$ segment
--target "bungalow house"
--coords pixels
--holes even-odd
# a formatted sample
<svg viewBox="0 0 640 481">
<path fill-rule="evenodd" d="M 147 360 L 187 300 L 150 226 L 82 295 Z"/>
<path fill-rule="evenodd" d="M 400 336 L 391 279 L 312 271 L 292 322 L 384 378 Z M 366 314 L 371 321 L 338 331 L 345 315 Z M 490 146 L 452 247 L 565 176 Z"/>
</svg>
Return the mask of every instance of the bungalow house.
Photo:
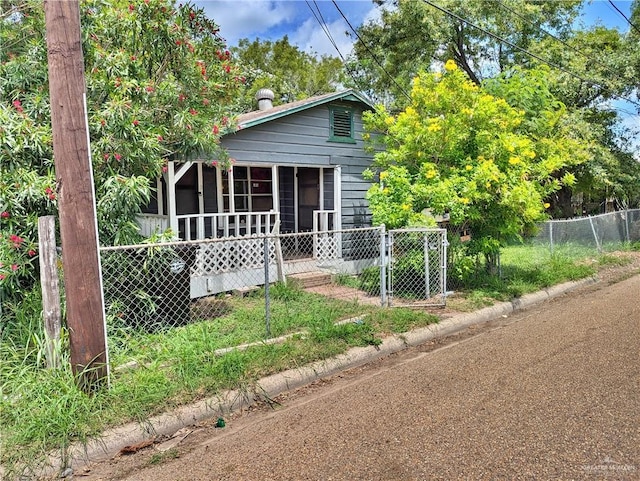
<svg viewBox="0 0 640 481">
<path fill-rule="evenodd" d="M 171 228 L 182 240 L 197 240 L 211 238 L 226 238 L 268 233 L 276 229 L 281 233 L 309 233 L 369 226 L 371 219 L 365 195 L 370 183 L 363 179 L 362 173 L 372 163 L 372 155 L 364 151 L 362 136 L 362 112 L 374 108 L 370 102 L 354 90 L 330 93 L 274 107 L 272 103 L 273 92 L 263 88 L 257 95 L 259 110 L 238 116 L 238 130 L 223 137 L 220 142 L 234 161 L 230 168 L 223 168 L 211 159 L 201 159 L 169 162 L 166 173 L 157 180 L 157 194 L 140 219 L 142 234 L 149 235 L 157 229 Z M 296 248 L 284 246 L 285 257 L 313 256 L 312 243 L 296 242 Z M 192 290 L 192 297 L 199 295 Z"/>
</svg>

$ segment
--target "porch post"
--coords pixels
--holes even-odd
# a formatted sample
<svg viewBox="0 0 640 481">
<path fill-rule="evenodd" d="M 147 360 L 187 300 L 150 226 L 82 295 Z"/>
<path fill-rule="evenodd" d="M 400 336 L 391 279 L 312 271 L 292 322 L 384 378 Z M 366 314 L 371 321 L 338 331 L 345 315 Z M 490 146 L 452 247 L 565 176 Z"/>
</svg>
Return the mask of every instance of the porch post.
<svg viewBox="0 0 640 481">
<path fill-rule="evenodd" d="M 215 167 L 216 175 L 216 181 L 217 203 L 217 213 L 224 213 L 223 190 L 223 185 L 221 168 L 218 166 Z"/>
<path fill-rule="evenodd" d="M 341 191 L 342 193 L 341 180 L 341 166 L 337 164 L 334 168 L 334 210 L 336 211 L 336 215 L 334 221 L 334 229 L 339 231 L 342 227 L 342 198 Z"/>
<path fill-rule="evenodd" d="M 298 187 L 298 168 L 296 165 L 294 168 L 294 231 L 297 233 L 299 230 L 298 213 L 299 215 L 298 208 L 298 194 L 299 196 Z"/>
<path fill-rule="evenodd" d="M 200 214 L 197 220 L 196 235 L 198 239 L 205 239 L 205 232 L 204 219 L 203 214 L 205 213 L 204 204 L 204 197 L 203 193 L 204 189 L 203 178 L 203 163 L 198 161 L 197 166 L 197 178 L 198 200 L 198 213 Z"/>
<path fill-rule="evenodd" d="M 278 166 L 274 165 L 272 167 L 272 192 L 273 206 L 272 210 L 277 211 L 275 212 L 280 212 L 279 192 L 278 173 Z"/>
<path fill-rule="evenodd" d="M 167 203 L 169 219 L 169 227 L 173 233 L 173 234 L 177 239 L 179 232 L 176 205 L 176 192 L 175 185 L 176 181 L 175 174 L 175 162 L 170 160 L 167 164 L 166 182 L 167 180 Z"/>
<path fill-rule="evenodd" d="M 229 204 L 229 213 L 235 213 L 235 200 L 234 177 L 234 171 L 233 167 L 228 169 L 228 182 Z"/>
<path fill-rule="evenodd" d="M 324 168 L 320 166 L 319 171 L 319 210 L 323 211 L 325 210 L 324 199 Z"/>
</svg>

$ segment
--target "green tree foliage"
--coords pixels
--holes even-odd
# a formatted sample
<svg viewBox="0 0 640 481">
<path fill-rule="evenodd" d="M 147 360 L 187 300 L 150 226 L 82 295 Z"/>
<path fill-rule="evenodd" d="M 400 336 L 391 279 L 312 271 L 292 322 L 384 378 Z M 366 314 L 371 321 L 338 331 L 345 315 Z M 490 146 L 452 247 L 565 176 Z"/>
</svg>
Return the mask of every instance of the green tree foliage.
<svg viewBox="0 0 640 481">
<path fill-rule="evenodd" d="M 635 132 L 623 128 L 619 109 L 621 97 L 633 97 L 640 77 L 639 33 L 630 26 L 628 34 L 598 26 L 587 30 L 576 27 L 575 19 L 584 1 L 545 2 L 522 0 L 418 1 L 398 0 L 392 3 L 394 8 L 384 8 L 380 20 L 363 25 L 360 29 L 351 68 L 358 73 L 355 84 L 393 110 L 401 110 L 407 103 L 412 79 L 420 69 L 432 70 L 451 57 L 476 85 L 486 85 L 494 95 L 506 98 L 510 105 L 528 112 L 527 102 L 535 101 L 536 97 L 518 98 L 516 89 L 506 93 L 506 80 L 515 85 L 514 68 L 543 71 L 548 91 L 566 106 L 564 133 L 577 138 L 589 139 L 584 146 L 588 153 L 587 161 L 568 166 L 556 175 L 561 176 L 569 172 L 577 179 L 572 186 L 564 185 L 549 197 L 551 215 L 562 217 L 574 216 L 571 199 L 577 192 L 597 201 L 613 196 L 626 205 L 637 205 L 640 188 L 638 165 L 633 156 Z M 640 17 L 637 0 L 632 7 L 632 16 Z M 429 4 L 434 3 L 449 11 L 451 15 Z M 471 23 L 495 35 L 490 35 L 470 25 Z"/>
<path fill-rule="evenodd" d="M 245 111 L 253 110 L 255 106 L 254 95 L 260 89 L 269 87 L 275 94 L 274 104 L 280 104 L 334 91 L 344 82 L 344 68 L 340 59 L 325 55 L 318 57 L 300 50 L 297 46 L 290 44 L 287 35 L 275 42 L 256 39 L 251 42 L 247 39 L 241 39 L 237 47 L 232 47 L 232 52 L 246 72 L 248 90 L 245 99 Z"/>
<path fill-rule="evenodd" d="M 130 242 L 138 238 L 133 218 L 150 194 L 149 179 L 160 175 L 167 159 L 184 158 L 195 153 L 203 153 L 223 161 L 224 155 L 219 146 L 219 135 L 234 128 L 230 113 L 238 108 L 234 105 L 243 86 L 241 73 L 231 59 L 215 23 L 204 16 L 203 11 L 188 4 L 177 6 L 169 0 L 115 1 L 86 0 L 81 5 L 82 42 L 86 74 L 88 121 L 97 197 L 100 242 L 107 245 L 116 242 Z M 50 124 L 46 44 L 43 11 L 40 0 L 3 1 L 0 17 L 0 186 L 0 284 L 5 292 L 15 292 L 35 281 L 36 237 L 35 228 L 37 216 L 56 212 L 56 185 L 53 169 L 52 137 Z"/>
<path fill-rule="evenodd" d="M 544 71 L 531 76 L 518 70 L 496 82 L 492 89 L 498 96 L 475 84 L 451 61 L 447 61 L 444 74 L 422 73 L 414 79 L 410 105 L 397 115 L 391 115 L 383 108 L 365 117 L 367 130 L 381 133 L 370 138 L 385 148 L 374 156 L 380 182 L 371 186 L 368 196 L 375 222 L 381 222 L 392 228 L 427 222 L 428 215 L 448 215 L 453 228 L 471 230 L 472 239 L 467 248 L 470 254 L 484 254 L 488 267 L 494 267 L 500 247 L 509 239 L 534 230 L 536 223 L 544 219 L 550 205 L 544 201 L 564 184 L 570 184 L 575 180 L 571 174 L 561 172 L 569 165 L 584 162 L 586 155 L 583 139 L 573 137 L 567 124 L 569 120 L 564 105 L 555 99 L 544 82 Z"/>
<path fill-rule="evenodd" d="M 567 36 L 571 22 L 578 13 L 579 0 L 543 2 L 535 0 L 469 0 L 462 2 L 458 0 L 440 0 L 434 3 L 454 15 L 447 14 L 424 1 L 396 0 L 391 3 L 392 8 L 383 7 L 381 18 L 363 25 L 358 30 L 358 38 L 354 47 L 354 57 L 350 63 L 350 69 L 357 75 L 356 86 L 377 99 L 398 101 L 401 107 L 407 100 L 400 90 L 409 91 L 411 79 L 422 69 L 428 70 L 433 62 L 442 62 L 451 59 L 477 84 L 486 78 L 517 64 L 527 63 L 529 59 L 521 51 L 545 35 L 539 27 L 551 29 L 561 36 Z M 473 24 L 506 40 L 509 44 L 500 42 L 493 37 L 461 20 L 468 20 Z M 375 0 L 382 6 L 386 5 L 383 0 Z"/>
<path fill-rule="evenodd" d="M 640 49 L 637 48 L 640 43 L 640 22 L 640 3 L 638 0 L 634 0 L 631 7 L 631 11 L 630 22 L 636 27 L 631 27 L 625 41 L 630 63 L 633 69 L 635 76 L 635 82 L 634 84 L 636 88 L 640 88 Z"/>
<path fill-rule="evenodd" d="M 554 69 L 549 71 L 555 95 L 568 105 L 577 108 L 591 108 L 597 103 L 630 93 L 633 87 L 630 81 L 633 75 L 630 67 L 623 36 L 618 30 L 597 26 L 592 29 L 575 32 L 561 43 L 552 37 L 546 37 L 530 47 L 530 51 L 556 65 L 562 66 L 564 70 Z M 530 62 L 535 65 L 540 63 L 536 58 Z"/>
<path fill-rule="evenodd" d="M 532 51 L 557 65 L 562 65 L 565 69 L 549 69 L 547 76 L 553 94 L 571 108 L 574 119 L 573 128 L 592 138 L 589 159 L 573 172 L 577 179 L 575 190 L 582 193 L 585 197 L 598 201 L 614 197 L 624 205 L 637 205 L 640 180 L 638 164 L 633 161 L 633 136 L 638 134 L 621 127 L 622 114 L 613 107 L 620 107 L 622 98 L 631 98 L 636 85 L 633 61 L 638 47 L 631 48 L 629 41 L 618 30 L 597 26 L 587 31 L 577 31 L 563 42 L 547 37 L 531 47 Z M 572 190 L 565 187 L 556 194 L 555 216 L 568 217 L 574 214 L 571 207 Z M 630 106 L 621 109 L 634 109 Z"/>
</svg>

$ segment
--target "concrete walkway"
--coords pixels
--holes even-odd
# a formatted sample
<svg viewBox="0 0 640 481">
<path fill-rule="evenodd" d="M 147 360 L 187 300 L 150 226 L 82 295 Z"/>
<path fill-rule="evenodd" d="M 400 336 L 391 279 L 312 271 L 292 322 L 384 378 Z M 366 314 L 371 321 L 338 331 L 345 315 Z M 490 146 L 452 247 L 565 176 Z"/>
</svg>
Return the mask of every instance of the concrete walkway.
<svg viewBox="0 0 640 481">
<path fill-rule="evenodd" d="M 388 356 L 394 349 L 382 346 L 385 358 L 319 382 L 294 394 L 275 398 L 281 403 L 275 410 L 260 409 L 227 418 L 225 429 L 216 429 L 205 423 L 167 456 L 152 451 L 94 466 L 79 479 L 146 481 L 236 479 L 310 480 L 557 479 L 640 479 L 640 277 L 636 276 L 615 285 L 586 288 L 533 305 L 569 289 L 570 285 L 523 299 L 519 305 L 504 304 L 464 319 L 448 320 L 450 328 L 439 326 L 429 342 L 428 336 L 387 341 L 418 345 Z M 265 392 L 270 394 L 314 379 L 303 372 L 289 379 L 286 374 L 264 381 Z M 466 338 L 434 350 L 447 328 L 451 332 L 464 330 Z M 178 416 L 183 425 L 197 421 L 198 408 Z M 496 316 L 500 321 L 483 328 L 466 328 Z M 370 354 L 350 354 L 361 359 L 352 365 L 372 360 Z M 346 365 L 334 366 L 326 364 L 325 374 L 335 373 Z M 514 312 L 514 308 L 529 305 L 529 310 Z"/>
</svg>

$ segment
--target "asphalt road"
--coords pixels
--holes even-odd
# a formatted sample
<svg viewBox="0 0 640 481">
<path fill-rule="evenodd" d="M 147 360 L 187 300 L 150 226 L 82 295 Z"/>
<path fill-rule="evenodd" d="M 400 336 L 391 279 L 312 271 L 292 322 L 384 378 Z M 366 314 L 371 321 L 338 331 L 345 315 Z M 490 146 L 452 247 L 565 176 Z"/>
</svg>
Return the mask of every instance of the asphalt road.
<svg viewBox="0 0 640 481">
<path fill-rule="evenodd" d="M 226 428 L 204 427 L 193 432 L 176 448 L 160 453 L 150 448 L 131 457 L 123 457 L 95 467 L 75 479 L 145 481 L 252 480 L 509 480 L 530 479 L 541 480 L 640 479 L 640 275 L 613 285 L 582 289 L 441 343 L 430 343 L 281 397 L 275 409 L 264 407 L 228 419 Z"/>
</svg>

